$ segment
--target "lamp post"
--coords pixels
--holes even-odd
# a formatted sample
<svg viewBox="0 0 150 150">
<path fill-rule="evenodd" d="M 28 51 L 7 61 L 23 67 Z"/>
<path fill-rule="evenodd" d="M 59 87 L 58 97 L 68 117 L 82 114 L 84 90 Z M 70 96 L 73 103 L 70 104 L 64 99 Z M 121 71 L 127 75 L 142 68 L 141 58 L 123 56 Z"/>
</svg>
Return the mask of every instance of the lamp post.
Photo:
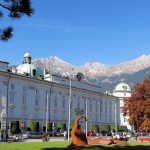
<svg viewBox="0 0 150 150">
<path fill-rule="evenodd" d="M 71 76 L 70 74 L 69 85 L 69 96 L 68 109 L 68 142 L 70 139 L 70 120 L 71 114 L 70 110 L 71 96 Z"/>
<path fill-rule="evenodd" d="M 49 109 L 48 105 L 49 107 L 48 98 L 49 100 L 48 94 L 48 90 L 46 93 L 46 102 L 47 100 L 46 104 L 47 102 L 46 111 L 46 134 L 48 130 L 48 119 L 49 115 L 48 117 L 49 113 Z"/>
<path fill-rule="evenodd" d="M 70 108 L 71 102 L 72 88 L 72 78 L 75 76 L 76 77 L 78 81 L 80 81 L 84 78 L 83 74 L 79 72 L 79 73 L 72 75 L 70 75 L 69 82 L 69 95 L 68 108 L 68 142 L 70 139 L 70 125 L 71 115 Z"/>
<path fill-rule="evenodd" d="M 87 97 L 86 100 L 86 138 L 87 136 L 87 119 L 88 115 L 87 110 Z"/>
</svg>

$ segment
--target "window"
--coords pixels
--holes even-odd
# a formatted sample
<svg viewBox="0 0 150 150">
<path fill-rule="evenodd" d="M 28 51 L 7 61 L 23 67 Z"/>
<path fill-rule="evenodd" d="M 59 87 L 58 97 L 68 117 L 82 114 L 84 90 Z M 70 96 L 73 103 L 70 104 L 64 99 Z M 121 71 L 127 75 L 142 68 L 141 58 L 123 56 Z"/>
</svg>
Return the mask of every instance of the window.
<svg viewBox="0 0 150 150">
<path fill-rule="evenodd" d="M 10 93 L 10 103 L 14 103 L 14 93 Z"/>
<path fill-rule="evenodd" d="M 112 110 L 112 103 L 110 101 L 110 114 Z"/>
<path fill-rule="evenodd" d="M 128 121 L 127 118 L 124 118 L 124 122 L 127 122 Z"/>
<path fill-rule="evenodd" d="M 27 91 L 27 87 L 23 86 L 23 93 L 26 93 Z"/>
<path fill-rule="evenodd" d="M 14 109 L 12 108 L 10 108 L 10 116 L 13 116 L 14 114 Z"/>
<path fill-rule="evenodd" d="M 70 106 L 71 110 L 73 107 L 73 101 L 71 101 Z"/>
<path fill-rule="evenodd" d="M 100 101 L 100 121 L 102 118 L 102 101 Z"/>
<path fill-rule="evenodd" d="M 39 89 L 36 89 L 36 93 L 38 96 L 39 92 Z"/>
<path fill-rule="evenodd" d="M 54 108 L 57 108 L 57 100 L 55 98 L 54 103 Z"/>
<path fill-rule="evenodd" d="M 107 113 L 107 102 L 105 102 L 105 113 Z"/>
<path fill-rule="evenodd" d="M 22 115 L 22 117 L 26 117 L 26 114 L 23 110 Z"/>
<path fill-rule="evenodd" d="M 46 91 L 45 98 L 45 106 L 49 105 L 48 104 L 48 100 L 49 96 L 48 95 L 48 91 Z"/>
<path fill-rule="evenodd" d="M 36 69 L 33 69 L 33 76 L 36 76 Z"/>
<path fill-rule="evenodd" d="M 65 109 L 65 100 L 63 100 L 62 103 L 62 108 Z"/>
<path fill-rule="evenodd" d="M 11 91 L 14 91 L 15 89 L 15 85 L 13 84 L 12 83 L 10 89 L 11 87 Z"/>
<path fill-rule="evenodd" d="M 110 119 L 110 123 L 112 120 L 111 113 L 109 119 Z"/>
<path fill-rule="evenodd" d="M 97 99 L 95 105 L 96 103 L 96 109 L 95 109 L 97 113 L 98 105 L 97 106 L 98 102 Z"/>
<path fill-rule="evenodd" d="M 80 108 L 80 102 L 78 98 L 77 107 L 79 110 Z"/>
<path fill-rule="evenodd" d="M 102 101 L 100 101 L 100 113 L 102 113 L 103 109 L 102 111 L 103 106 L 102 105 Z"/>
<path fill-rule="evenodd" d="M 86 109 L 86 99 L 84 99 L 84 109 Z"/>
<path fill-rule="evenodd" d="M 22 104 L 25 105 L 26 105 L 26 95 L 23 95 L 22 100 Z"/>
<path fill-rule="evenodd" d="M 97 123 L 98 119 L 98 116 L 96 114 L 95 116 L 95 120 Z"/>
<path fill-rule="evenodd" d="M 38 119 L 39 117 L 38 111 L 37 113 L 36 111 L 34 117 L 35 115 L 35 119 Z"/>
<path fill-rule="evenodd" d="M 35 105 L 38 106 L 39 104 L 39 98 L 37 97 L 35 97 Z"/>
<path fill-rule="evenodd" d="M 92 101 L 90 101 L 90 111 L 92 111 Z"/>
</svg>

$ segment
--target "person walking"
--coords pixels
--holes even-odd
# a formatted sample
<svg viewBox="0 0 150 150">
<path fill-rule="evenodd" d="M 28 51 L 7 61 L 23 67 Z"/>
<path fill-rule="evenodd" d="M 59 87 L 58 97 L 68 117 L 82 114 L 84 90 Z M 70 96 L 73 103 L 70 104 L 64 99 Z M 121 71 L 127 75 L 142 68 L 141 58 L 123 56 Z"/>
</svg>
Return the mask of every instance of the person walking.
<svg viewBox="0 0 150 150">
<path fill-rule="evenodd" d="M 1 142 L 4 142 L 4 131 L 2 129 L 1 134 Z"/>
</svg>

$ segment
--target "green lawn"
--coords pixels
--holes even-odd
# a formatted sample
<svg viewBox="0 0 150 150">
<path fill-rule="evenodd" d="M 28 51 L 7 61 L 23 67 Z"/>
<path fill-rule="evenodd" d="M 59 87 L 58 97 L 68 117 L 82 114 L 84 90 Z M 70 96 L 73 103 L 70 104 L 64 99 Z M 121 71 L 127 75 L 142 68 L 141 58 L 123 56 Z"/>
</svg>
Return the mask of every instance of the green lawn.
<svg viewBox="0 0 150 150">
<path fill-rule="evenodd" d="M 20 142 L 16 143 L 0 143 L 0 150 L 64 150 L 67 146 L 68 144 L 69 146 L 69 142 L 37 142 L 33 143 L 21 142 L 23 143 Z M 129 146 L 125 146 L 109 145 L 111 146 L 105 145 L 94 145 L 87 148 L 78 148 L 78 150 L 80 149 L 87 150 L 116 150 L 120 149 L 127 150 L 150 150 L 150 143 L 148 143 L 142 142 L 144 143 L 138 142 L 129 142 Z"/>
</svg>

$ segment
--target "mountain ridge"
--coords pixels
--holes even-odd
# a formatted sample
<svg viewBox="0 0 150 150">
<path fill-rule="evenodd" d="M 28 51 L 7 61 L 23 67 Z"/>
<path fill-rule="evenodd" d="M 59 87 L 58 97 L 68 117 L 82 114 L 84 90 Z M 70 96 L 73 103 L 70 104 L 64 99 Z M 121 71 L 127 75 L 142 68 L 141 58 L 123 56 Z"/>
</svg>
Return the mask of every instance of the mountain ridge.
<svg viewBox="0 0 150 150">
<path fill-rule="evenodd" d="M 103 87 L 103 91 L 108 90 L 109 87 L 112 91 L 113 86 L 123 79 L 133 87 L 136 83 L 142 80 L 147 76 L 150 75 L 150 55 L 141 55 L 141 56 L 136 58 L 136 59 L 131 60 L 115 65 L 111 65 L 100 63 L 101 62 L 85 63 L 84 65 L 78 66 L 71 64 L 62 60 L 56 56 L 51 56 L 47 58 L 39 58 L 33 59 L 33 63 L 38 67 L 44 68 L 49 70 L 52 73 L 57 74 L 63 76 L 70 74 L 75 74 L 73 73 L 81 72 L 84 74 L 86 82 L 87 81 L 93 83 L 97 85 L 101 85 Z"/>
</svg>

